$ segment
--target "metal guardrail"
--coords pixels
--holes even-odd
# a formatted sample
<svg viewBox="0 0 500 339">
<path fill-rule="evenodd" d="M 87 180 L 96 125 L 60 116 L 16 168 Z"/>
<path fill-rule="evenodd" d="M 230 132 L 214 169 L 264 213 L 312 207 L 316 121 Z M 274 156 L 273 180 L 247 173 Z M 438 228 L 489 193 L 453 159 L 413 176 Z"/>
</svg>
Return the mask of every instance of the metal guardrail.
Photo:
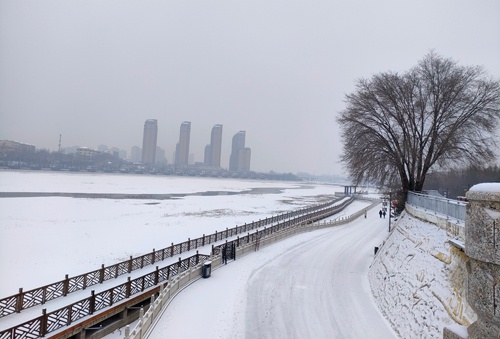
<svg viewBox="0 0 500 339">
<path fill-rule="evenodd" d="M 408 192 L 407 203 L 419 207 L 432 211 L 436 213 L 448 216 L 450 218 L 456 219 L 461 221 L 465 221 L 466 213 L 466 202 L 450 199 L 414 192 Z"/>
</svg>

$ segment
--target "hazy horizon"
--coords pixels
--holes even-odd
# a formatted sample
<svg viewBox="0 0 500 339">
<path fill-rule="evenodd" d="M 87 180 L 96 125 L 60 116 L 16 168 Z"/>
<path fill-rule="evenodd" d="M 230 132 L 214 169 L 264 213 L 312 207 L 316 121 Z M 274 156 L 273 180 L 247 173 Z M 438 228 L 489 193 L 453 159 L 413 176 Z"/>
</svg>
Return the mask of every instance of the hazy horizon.
<svg viewBox="0 0 500 339">
<path fill-rule="evenodd" d="M 343 174 L 339 159 L 342 150 L 336 116 L 344 107 L 344 95 L 351 92 L 357 79 L 386 71 L 403 72 L 414 66 L 431 50 L 462 65 L 481 65 L 494 79 L 500 79 L 500 0 L 474 2 L 459 0 L 405 2 L 393 0 L 369 1 L 245 1 L 151 1 L 109 0 L 65 1 L 61 0 L 29 1 L 0 0 L 0 138 L 32 144 L 40 148 L 56 150 L 62 134 L 62 147 L 83 146 L 96 149 L 101 144 L 126 150 L 129 157 L 132 145 L 142 147 L 142 136 L 145 119 L 158 119 L 158 145 L 163 149 L 170 164 L 182 121 L 191 121 L 191 152 L 197 162 L 203 161 L 204 148 L 210 141 L 210 132 L 214 124 L 223 124 L 221 167 L 228 168 L 232 136 L 240 130 L 246 131 L 246 146 L 252 149 L 251 171 L 308 172 L 314 174 Z"/>
</svg>

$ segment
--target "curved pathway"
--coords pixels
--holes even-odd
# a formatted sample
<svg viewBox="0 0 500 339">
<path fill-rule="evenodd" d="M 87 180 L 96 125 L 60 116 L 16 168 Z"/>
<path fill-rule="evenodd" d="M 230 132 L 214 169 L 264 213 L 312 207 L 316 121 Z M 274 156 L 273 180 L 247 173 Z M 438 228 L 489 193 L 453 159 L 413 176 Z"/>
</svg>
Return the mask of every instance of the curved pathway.
<svg viewBox="0 0 500 339">
<path fill-rule="evenodd" d="M 155 325 L 150 338 L 177 337 L 202 338 L 357 338 L 395 338 L 396 336 L 373 302 L 367 276 L 369 266 L 373 259 L 373 249 L 386 238 L 388 220 L 379 218 L 375 208 L 368 212 L 368 218 L 360 218 L 346 225 L 302 234 L 264 248 L 214 271 L 209 279 L 204 279 L 190 286 L 187 293 L 181 293 L 175 298 Z"/>
</svg>

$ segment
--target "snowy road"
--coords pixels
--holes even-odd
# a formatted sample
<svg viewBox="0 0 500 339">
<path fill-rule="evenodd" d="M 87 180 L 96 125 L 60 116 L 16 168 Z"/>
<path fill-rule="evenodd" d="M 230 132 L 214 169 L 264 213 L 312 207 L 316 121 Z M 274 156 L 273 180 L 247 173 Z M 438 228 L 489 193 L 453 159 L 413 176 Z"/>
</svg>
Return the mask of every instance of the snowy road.
<svg viewBox="0 0 500 339">
<path fill-rule="evenodd" d="M 375 208 L 369 211 L 367 220 L 361 217 L 347 225 L 308 233 L 290 238 L 255 252 L 212 272 L 212 277 L 196 282 L 175 298 L 156 324 L 150 338 L 178 337 L 201 338 L 348 338 L 395 338 L 396 336 L 377 308 L 372 298 L 367 276 L 368 268 L 373 259 L 373 249 L 380 244 L 387 235 L 388 220 L 379 218 Z"/>
<path fill-rule="evenodd" d="M 385 326 L 378 326 L 381 316 L 373 303 L 367 277 L 368 268 L 373 256 L 373 239 L 386 230 L 388 219 L 378 219 L 367 222 L 363 218 L 353 222 L 350 226 L 334 229 L 329 233 L 298 246 L 295 250 L 285 253 L 261 268 L 254 273 L 249 282 L 246 321 L 246 338 L 253 338 L 391 338 L 392 332 Z"/>
</svg>

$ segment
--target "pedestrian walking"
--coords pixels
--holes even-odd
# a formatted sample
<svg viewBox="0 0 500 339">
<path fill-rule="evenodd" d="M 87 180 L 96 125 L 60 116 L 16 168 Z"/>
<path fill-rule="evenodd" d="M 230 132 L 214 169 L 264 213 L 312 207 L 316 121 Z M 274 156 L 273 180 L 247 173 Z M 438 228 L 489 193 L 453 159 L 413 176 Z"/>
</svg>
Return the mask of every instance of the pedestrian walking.
<svg viewBox="0 0 500 339">
<path fill-rule="evenodd" d="M 382 218 L 382 210 L 380 210 L 379 213 L 379 217 Z"/>
<path fill-rule="evenodd" d="M 383 218 L 387 217 L 386 216 L 386 214 L 385 209 L 382 214 L 383 214 Z"/>
</svg>

